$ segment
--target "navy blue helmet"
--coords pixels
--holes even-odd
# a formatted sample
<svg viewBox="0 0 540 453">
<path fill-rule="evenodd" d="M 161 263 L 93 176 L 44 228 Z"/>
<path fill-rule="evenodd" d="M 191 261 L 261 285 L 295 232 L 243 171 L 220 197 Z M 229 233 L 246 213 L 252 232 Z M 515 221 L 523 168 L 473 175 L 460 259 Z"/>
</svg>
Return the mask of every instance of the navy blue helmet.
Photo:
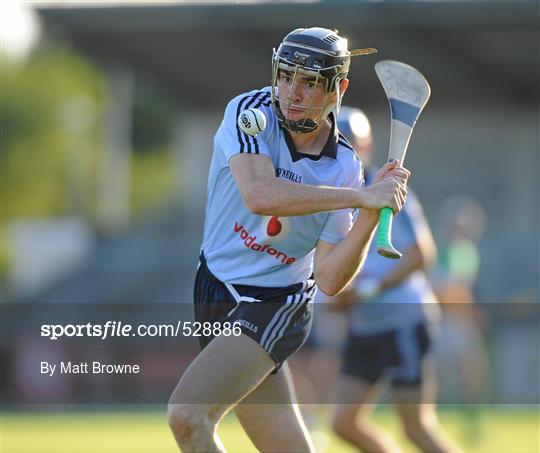
<svg viewBox="0 0 540 453">
<path fill-rule="evenodd" d="M 318 27 L 295 29 L 286 36 L 277 50 L 274 49 L 272 63 L 272 97 L 275 113 L 281 125 L 289 130 L 296 132 L 310 132 L 316 129 L 320 121 L 324 119 L 332 110 L 338 110 L 341 100 L 340 81 L 346 78 L 349 70 L 351 56 L 364 55 L 376 52 L 376 50 L 371 48 L 349 51 L 347 39 L 339 35 L 337 31 Z M 326 90 L 326 97 L 323 105 L 313 105 L 313 99 L 309 105 L 294 104 L 290 98 L 284 99 L 279 95 L 278 84 L 280 70 L 290 73 L 292 86 L 299 76 L 311 77 L 315 80 L 313 91 L 317 83 L 323 83 Z M 320 112 L 315 119 L 307 118 L 295 121 L 289 119 L 283 114 L 283 110 L 292 108 L 307 110 L 316 110 Z M 335 100 L 330 100 L 331 95 L 336 93 Z"/>
</svg>

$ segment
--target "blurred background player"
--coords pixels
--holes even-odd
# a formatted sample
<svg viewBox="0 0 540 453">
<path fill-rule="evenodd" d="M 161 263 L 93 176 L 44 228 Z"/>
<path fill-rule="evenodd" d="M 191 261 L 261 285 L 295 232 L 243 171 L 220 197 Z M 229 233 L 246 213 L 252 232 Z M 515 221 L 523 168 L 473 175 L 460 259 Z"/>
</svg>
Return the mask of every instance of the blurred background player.
<svg viewBox="0 0 540 453">
<path fill-rule="evenodd" d="M 403 253 L 401 260 L 393 260 L 382 257 L 376 252 L 375 241 L 371 244 L 363 271 L 349 287 L 333 301 L 339 307 L 352 310 L 349 317 L 349 332 L 345 347 L 341 374 L 338 380 L 338 399 L 333 421 L 334 430 L 341 437 L 364 451 L 375 452 L 395 452 L 401 450 L 393 439 L 369 421 L 369 416 L 379 396 L 383 382 L 387 377 L 391 385 L 391 396 L 407 437 L 422 451 L 437 452 L 456 451 L 441 433 L 434 406 L 436 387 L 430 355 L 430 322 L 437 314 L 437 302 L 424 271 L 436 261 L 436 248 L 430 229 L 417 198 L 411 192 L 401 214 L 395 217 L 393 225 L 393 242 Z M 357 151 L 364 165 L 366 186 L 370 184 L 376 171 L 370 163 L 373 144 L 370 122 L 360 109 L 343 107 L 339 113 L 338 128 Z"/>
<path fill-rule="evenodd" d="M 461 404 L 460 416 L 462 436 L 471 444 L 477 444 L 483 435 L 481 419 L 482 405 L 491 399 L 491 386 L 490 363 L 484 338 L 484 334 L 490 322 L 489 315 L 476 303 L 477 297 L 476 282 L 480 267 L 480 254 L 478 244 L 483 234 L 486 220 L 483 207 L 472 197 L 464 195 L 454 195 L 441 202 L 438 219 L 440 224 L 437 230 L 442 235 L 438 239 L 441 249 L 438 266 L 433 276 L 434 288 L 442 309 L 442 314 L 434 347 L 437 375 L 442 391 L 438 393 L 442 400 Z"/>
</svg>

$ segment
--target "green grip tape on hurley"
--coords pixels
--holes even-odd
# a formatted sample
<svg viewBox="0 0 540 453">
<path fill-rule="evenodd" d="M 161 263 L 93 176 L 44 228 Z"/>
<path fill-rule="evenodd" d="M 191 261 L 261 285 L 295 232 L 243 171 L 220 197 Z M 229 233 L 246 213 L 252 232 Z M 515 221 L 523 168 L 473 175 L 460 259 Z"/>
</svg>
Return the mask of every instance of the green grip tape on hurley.
<svg viewBox="0 0 540 453">
<path fill-rule="evenodd" d="M 401 253 L 394 248 L 391 243 L 391 234 L 393 215 L 393 210 L 388 207 L 380 209 L 379 224 L 376 243 L 377 247 L 377 250 L 380 255 L 390 258 L 396 259 L 402 257 Z"/>
</svg>

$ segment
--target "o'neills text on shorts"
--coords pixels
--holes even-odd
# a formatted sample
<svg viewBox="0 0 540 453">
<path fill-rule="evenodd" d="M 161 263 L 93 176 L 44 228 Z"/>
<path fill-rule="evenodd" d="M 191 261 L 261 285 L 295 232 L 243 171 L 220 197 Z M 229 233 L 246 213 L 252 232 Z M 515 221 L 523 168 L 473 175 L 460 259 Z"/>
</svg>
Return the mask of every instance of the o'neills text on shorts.
<svg viewBox="0 0 540 453">
<path fill-rule="evenodd" d="M 236 222 L 233 228 L 235 233 L 238 233 L 244 244 L 247 248 L 257 252 L 263 253 L 267 253 L 272 256 L 279 260 L 284 264 L 291 264 L 297 260 L 293 257 L 288 257 L 285 253 L 274 248 L 270 244 L 266 244 L 262 245 L 255 242 L 257 238 L 255 235 L 251 236 L 243 226 Z"/>
</svg>

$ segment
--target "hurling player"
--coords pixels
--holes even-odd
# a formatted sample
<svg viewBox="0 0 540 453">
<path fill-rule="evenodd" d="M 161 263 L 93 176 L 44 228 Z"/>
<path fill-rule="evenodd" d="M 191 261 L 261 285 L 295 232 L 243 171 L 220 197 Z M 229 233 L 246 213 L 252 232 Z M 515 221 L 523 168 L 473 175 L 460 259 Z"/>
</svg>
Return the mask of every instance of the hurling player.
<svg viewBox="0 0 540 453">
<path fill-rule="evenodd" d="M 370 187 L 364 187 L 361 162 L 350 145 L 336 129 L 336 115 L 349 83 L 347 78 L 351 56 L 370 53 L 372 49 L 349 51 L 346 39 L 333 30 L 315 27 L 296 29 L 288 34 L 273 55 L 272 86 L 238 95 L 227 104 L 222 122 L 214 138 L 214 150 L 209 175 L 204 234 L 195 286 L 195 315 L 197 321 L 213 326 L 199 338 L 203 350 L 184 373 L 172 395 L 169 405 L 169 423 L 178 444 L 184 451 L 225 451 L 216 433 L 217 424 L 229 410 L 233 410 L 256 447 L 262 451 L 312 451 L 313 447 L 295 401 L 290 372 L 286 361 L 305 341 L 311 327 L 313 298 L 317 288 L 330 295 L 338 294 L 359 271 L 378 221 L 379 210 L 386 205 L 398 213 L 404 203 L 409 172 L 396 161 L 385 165 L 375 177 Z M 258 108 L 268 118 L 265 130 L 255 137 L 245 135 L 237 125 L 237 117 L 247 108 Z M 359 210 L 357 220 L 353 221 L 354 210 Z"/>
</svg>

